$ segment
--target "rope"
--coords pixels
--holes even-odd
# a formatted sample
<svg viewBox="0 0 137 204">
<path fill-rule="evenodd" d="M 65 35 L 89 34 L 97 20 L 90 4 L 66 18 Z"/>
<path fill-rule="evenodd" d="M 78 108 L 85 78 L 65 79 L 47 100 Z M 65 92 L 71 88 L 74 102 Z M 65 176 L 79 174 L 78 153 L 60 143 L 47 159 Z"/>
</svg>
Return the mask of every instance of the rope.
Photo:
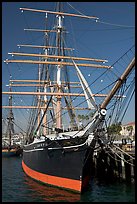
<svg viewBox="0 0 137 204">
<path fill-rule="evenodd" d="M 12 121 L 17 127 L 25 133 L 27 132 L 25 131 L 21 128 L 13 121 Z"/>
<path fill-rule="evenodd" d="M 94 21 L 96 22 L 109 25 L 121 27 L 130 28 L 135 28 L 135 26 L 122 25 L 118 24 L 114 24 L 103 21 L 97 20 Z M 80 14 L 86 16 L 86 15 L 75 8 L 70 4 L 67 2 L 68 5 Z"/>
<path fill-rule="evenodd" d="M 136 159 L 124 151 L 120 148 L 115 145 L 114 146 L 122 152 L 130 157 L 135 160 Z"/>
<path fill-rule="evenodd" d="M 121 160 L 119 160 L 114 157 L 110 154 L 108 153 L 110 152 L 106 152 L 110 157 L 116 161 L 121 162 Z"/>
<path fill-rule="evenodd" d="M 87 87 L 86 88 L 86 89 L 91 86 L 94 82 L 98 80 L 98 78 L 99 78 L 104 75 L 108 70 L 107 70 L 102 74 L 101 75 L 101 76 L 100 76 L 96 79 Z M 88 100 L 86 98 L 84 101 L 80 103 L 76 106 L 74 107 L 76 107 L 82 104 L 86 101 Z M 74 97 L 72 101 L 73 101 L 79 96 L 75 96 L 77 97 Z M 50 119 L 49 122 L 48 120 L 46 124 L 49 124 L 50 123 Z M 114 83 L 115 82 L 111 83 L 111 84 L 107 86 L 108 87 Z M 61 115 L 63 115 L 67 113 L 67 110 L 66 112 Z M 84 91 L 82 91 L 78 94 L 80 94 Z M 105 87 L 105 88 L 101 90 L 103 90 L 107 88 Z M 57 112 L 56 115 L 58 114 Z M 127 53 L 127 52 L 126 51 L 126 53 Z M 99 92 L 98 91 L 98 93 L 99 93 Z"/>
<path fill-rule="evenodd" d="M 128 164 L 132 166 L 136 166 L 135 165 L 129 162 L 123 158 L 121 157 L 116 153 L 112 150 L 113 153 L 117 155 L 117 156 Z"/>
<path fill-rule="evenodd" d="M 129 160 L 128 161 L 118 155 L 110 146 L 109 144 L 109 147 L 114 154 L 115 154 L 121 159 L 127 163 L 133 166 L 136 166 L 133 164 L 128 162 Z M 121 151 L 125 154 L 127 154 L 126 152 L 125 152 L 121 149 L 119 147 L 120 152 Z M 128 154 L 128 156 L 133 158 L 131 159 L 134 160 L 132 159 L 136 159 L 134 158 L 130 155 Z"/>
<path fill-rule="evenodd" d="M 125 110 L 122 116 L 121 121 L 122 121 L 126 113 L 130 103 L 132 98 L 133 98 L 134 92 L 135 94 L 135 88 L 134 91 L 133 91 L 129 101 Z"/>
</svg>

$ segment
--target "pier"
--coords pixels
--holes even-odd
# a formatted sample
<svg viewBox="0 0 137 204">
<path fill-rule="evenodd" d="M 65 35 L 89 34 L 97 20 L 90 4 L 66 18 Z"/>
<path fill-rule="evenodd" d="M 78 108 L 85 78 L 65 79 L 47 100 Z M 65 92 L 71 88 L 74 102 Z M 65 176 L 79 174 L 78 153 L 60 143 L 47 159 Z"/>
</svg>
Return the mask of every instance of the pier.
<svg viewBox="0 0 137 204">
<path fill-rule="evenodd" d="M 105 149 L 101 148 L 97 150 L 95 150 L 93 157 L 94 175 L 96 177 L 101 179 L 102 178 L 106 180 L 110 180 L 108 179 L 114 180 L 119 179 L 117 180 L 135 183 L 135 149 L 133 148 L 128 151 L 123 150 L 123 149 L 116 145 L 108 145 Z"/>
</svg>

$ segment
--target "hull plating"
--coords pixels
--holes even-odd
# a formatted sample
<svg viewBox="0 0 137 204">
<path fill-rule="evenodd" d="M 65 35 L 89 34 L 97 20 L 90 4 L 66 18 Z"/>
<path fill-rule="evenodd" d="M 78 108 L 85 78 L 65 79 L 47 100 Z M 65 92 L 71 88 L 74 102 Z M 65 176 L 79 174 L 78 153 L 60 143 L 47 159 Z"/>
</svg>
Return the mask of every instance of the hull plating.
<svg viewBox="0 0 137 204">
<path fill-rule="evenodd" d="M 79 146 L 74 145 L 65 149 L 60 147 L 54 143 L 50 145 L 45 142 L 41 142 L 37 143 L 33 143 L 25 146 L 23 152 L 23 156 L 22 167 L 26 174 L 34 179 L 42 182 L 48 184 L 80 192 L 86 187 L 90 178 L 92 162 L 92 149 L 87 146 L 86 144 L 82 145 L 77 145 Z"/>
</svg>

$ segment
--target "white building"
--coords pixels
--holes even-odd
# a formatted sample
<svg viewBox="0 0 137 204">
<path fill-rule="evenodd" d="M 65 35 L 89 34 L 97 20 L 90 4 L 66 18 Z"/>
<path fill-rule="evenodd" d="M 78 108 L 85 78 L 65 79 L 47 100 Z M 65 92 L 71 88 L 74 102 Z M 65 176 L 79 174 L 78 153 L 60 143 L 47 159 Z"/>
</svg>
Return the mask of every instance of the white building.
<svg viewBox="0 0 137 204">
<path fill-rule="evenodd" d="M 126 137 L 126 136 L 133 137 L 134 137 L 135 133 L 135 122 L 131 122 L 123 125 L 121 125 L 122 129 L 120 132 L 121 134 L 122 135 Z M 129 129 L 128 131 L 128 127 L 130 127 L 131 125 L 133 129 Z"/>
</svg>

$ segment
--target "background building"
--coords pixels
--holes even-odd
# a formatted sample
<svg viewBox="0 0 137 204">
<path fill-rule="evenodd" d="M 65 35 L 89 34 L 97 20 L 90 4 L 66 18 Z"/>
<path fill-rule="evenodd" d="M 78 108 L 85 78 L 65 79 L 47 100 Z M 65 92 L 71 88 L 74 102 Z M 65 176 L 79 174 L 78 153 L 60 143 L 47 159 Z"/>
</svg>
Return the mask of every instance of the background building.
<svg viewBox="0 0 137 204">
<path fill-rule="evenodd" d="M 135 140 L 135 122 L 131 122 L 123 125 L 121 125 L 122 129 L 120 132 L 122 136 L 126 137 L 130 137 L 131 139 Z"/>
</svg>

